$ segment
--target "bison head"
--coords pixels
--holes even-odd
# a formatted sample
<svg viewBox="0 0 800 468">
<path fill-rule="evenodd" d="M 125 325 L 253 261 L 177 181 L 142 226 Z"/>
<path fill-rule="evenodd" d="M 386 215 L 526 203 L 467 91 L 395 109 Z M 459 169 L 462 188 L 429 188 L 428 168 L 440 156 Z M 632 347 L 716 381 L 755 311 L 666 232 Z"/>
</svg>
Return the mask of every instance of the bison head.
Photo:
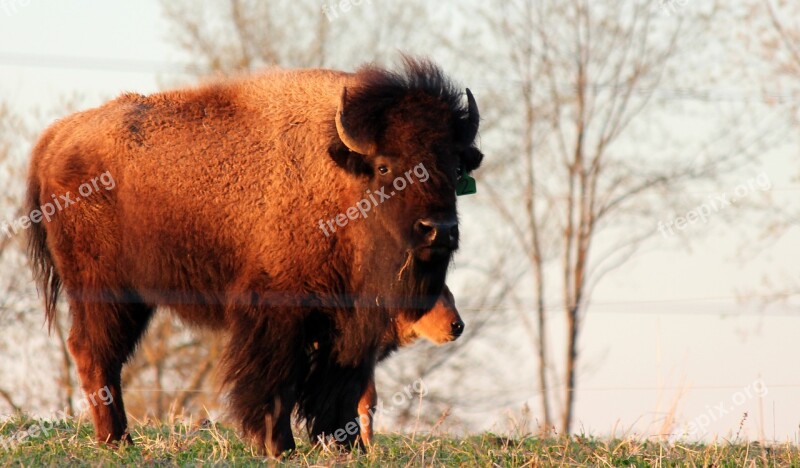
<svg viewBox="0 0 800 468">
<path fill-rule="evenodd" d="M 335 120 L 337 134 L 345 154 L 339 158 L 358 179 L 361 193 L 372 205 L 369 220 L 375 258 L 382 268 L 389 266 L 403 287 L 394 291 L 397 297 L 415 296 L 421 300 L 413 307 L 423 312 L 429 309 L 440 293 L 453 252 L 458 248 L 459 236 L 456 203 L 456 185 L 459 179 L 479 166 L 483 156 L 474 144 L 479 124 L 479 113 L 475 99 L 468 89 L 464 93 L 453 85 L 434 64 L 406 57 L 403 72 L 391 72 L 372 66 L 360 69 L 342 91 Z"/>
</svg>

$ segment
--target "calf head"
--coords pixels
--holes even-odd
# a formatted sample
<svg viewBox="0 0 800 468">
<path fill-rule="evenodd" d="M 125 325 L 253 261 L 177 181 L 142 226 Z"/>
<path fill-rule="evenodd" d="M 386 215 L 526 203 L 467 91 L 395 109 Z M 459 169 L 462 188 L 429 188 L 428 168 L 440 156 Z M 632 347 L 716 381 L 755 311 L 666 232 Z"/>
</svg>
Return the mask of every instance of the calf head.
<svg viewBox="0 0 800 468">
<path fill-rule="evenodd" d="M 464 324 L 456 307 L 454 298 L 448 287 L 444 286 L 442 293 L 432 308 L 418 320 L 409 322 L 403 317 L 398 317 L 396 333 L 400 346 L 405 346 L 415 341 L 419 338 L 424 338 L 438 345 L 453 341 L 460 337 L 464 329 Z"/>
</svg>

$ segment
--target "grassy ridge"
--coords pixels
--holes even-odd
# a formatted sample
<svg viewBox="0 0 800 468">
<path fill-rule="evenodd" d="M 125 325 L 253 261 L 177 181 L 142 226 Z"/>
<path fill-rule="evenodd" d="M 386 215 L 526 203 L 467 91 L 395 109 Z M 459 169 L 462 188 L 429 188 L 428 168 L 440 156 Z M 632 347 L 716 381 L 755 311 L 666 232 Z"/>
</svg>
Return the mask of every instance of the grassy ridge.
<svg viewBox="0 0 800 468">
<path fill-rule="evenodd" d="M 589 466 L 711 466 L 718 467 L 759 466 L 800 466 L 800 449 L 789 444 L 761 447 L 757 443 L 719 444 L 668 444 L 630 439 L 622 440 L 604 440 L 577 436 L 542 439 L 534 437 L 514 440 L 487 434 L 459 439 L 436 435 L 416 434 L 412 435 L 377 435 L 377 447 L 368 453 L 346 453 L 310 446 L 307 441 L 300 439 L 297 451 L 285 461 L 290 466 L 402 466 L 406 465 L 491 466 L 551 466 L 556 465 Z M 40 425 L 36 420 L 15 418 L 0 423 L 0 466 L 79 465 L 217 465 L 263 465 L 264 459 L 254 454 L 231 428 L 209 424 L 194 428 L 183 425 L 140 425 L 133 428 L 134 445 L 113 449 L 99 447 L 93 442 L 91 425 L 65 421 L 44 425 L 48 432 L 27 436 L 5 449 L 2 444 L 10 436 Z"/>
</svg>

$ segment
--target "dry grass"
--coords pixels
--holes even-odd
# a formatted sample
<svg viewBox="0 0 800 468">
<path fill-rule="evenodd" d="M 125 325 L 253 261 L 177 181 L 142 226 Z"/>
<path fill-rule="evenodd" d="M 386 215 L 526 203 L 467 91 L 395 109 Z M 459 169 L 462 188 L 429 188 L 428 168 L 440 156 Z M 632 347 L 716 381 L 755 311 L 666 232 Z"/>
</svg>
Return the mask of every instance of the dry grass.
<svg viewBox="0 0 800 468">
<path fill-rule="evenodd" d="M 764 446 L 752 442 L 711 444 L 667 443 L 633 439 L 601 439 L 578 436 L 547 438 L 508 438 L 489 434 L 460 438 L 417 433 L 413 435 L 378 435 L 376 448 L 368 453 L 347 453 L 310 446 L 306 440 L 298 440 L 298 449 L 284 461 L 289 466 L 590 466 L 699 466 L 707 467 L 776 466 L 800 466 L 800 449 L 791 444 Z M 3 449 L 0 440 L 0 466 L 81 465 L 165 465 L 169 466 L 224 465 L 261 465 L 265 460 L 253 452 L 230 428 L 209 423 L 194 427 L 178 424 L 149 423 L 135 426 L 132 431 L 136 445 L 113 449 L 98 447 L 92 439 L 91 425 L 61 420 L 47 433 L 26 438 L 9 449 Z M 38 424 L 35 420 L 18 417 L 0 423 L 0 435 L 7 437 Z"/>
</svg>

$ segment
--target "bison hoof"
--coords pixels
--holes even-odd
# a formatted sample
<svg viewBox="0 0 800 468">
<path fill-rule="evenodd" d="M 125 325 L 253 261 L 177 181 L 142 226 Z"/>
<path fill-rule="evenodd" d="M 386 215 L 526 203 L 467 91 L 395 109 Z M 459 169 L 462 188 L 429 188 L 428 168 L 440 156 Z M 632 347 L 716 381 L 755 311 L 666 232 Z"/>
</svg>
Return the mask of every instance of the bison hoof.
<svg viewBox="0 0 800 468">
<path fill-rule="evenodd" d="M 105 437 L 98 437 L 97 440 L 100 445 L 108 447 L 108 448 L 117 449 L 124 445 L 134 445 L 133 439 L 130 434 L 127 432 L 119 436 L 115 436 L 109 435 Z"/>
</svg>

